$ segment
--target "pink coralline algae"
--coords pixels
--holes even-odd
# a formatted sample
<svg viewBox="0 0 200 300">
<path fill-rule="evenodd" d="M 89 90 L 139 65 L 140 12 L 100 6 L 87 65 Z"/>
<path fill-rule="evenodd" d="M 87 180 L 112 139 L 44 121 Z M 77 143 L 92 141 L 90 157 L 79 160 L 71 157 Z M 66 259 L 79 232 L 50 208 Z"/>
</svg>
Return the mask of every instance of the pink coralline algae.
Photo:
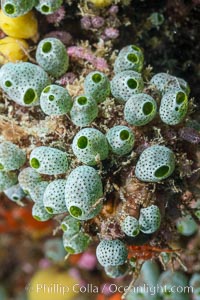
<svg viewBox="0 0 200 300">
<path fill-rule="evenodd" d="M 95 16 L 91 17 L 87 16 L 83 16 L 81 19 L 81 25 L 82 29 L 88 30 L 92 28 L 97 29 L 101 28 L 104 24 L 105 23 L 104 18 L 103 18 L 99 16 Z"/>
<path fill-rule="evenodd" d="M 93 28 L 97 28 L 95 29 L 101 28 L 104 24 L 104 19 L 103 18 L 99 16 L 94 16 L 96 17 L 92 17 L 91 20 Z"/>
<path fill-rule="evenodd" d="M 150 144 L 149 143 L 145 141 L 141 141 L 140 145 L 135 149 L 135 151 L 137 154 L 141 154 L 143 151 L 149 147 L 150 147 Z"/>
<path fill-rule="evenodd" d="M 119 9 L 120 8 L 116 5 L 114 5 L 110 7 L 109 12 L 111 15 L 114 15 L 118 13 Z"/>
<path fill-rule="evenodd" d="M 53 13 L 54 14 L 47 15 L 46 20 L 47 18 L 48 23 L 57 24 L 59 24 L 65 17 L 65 9 L 62 5 L 58 10 Z"/>
<path fill-rule="evenodd" d="M 95 68 L 101 71 L 106 71 L 104 70 L 108 69 L 108 65 L 105 59 L 104 58 L 96 57 L 90 50 L 80 46 L 71 46 L 73 47 L 69 47 L 67 51 L 69 56 L 73 58 L 86 60 L 87 61 L 92 64 Z"/>
<path fill-rule="evenodd" d="M 111 28 L 106 28 L 103 35 L 105 36 L 105 39 L 115 39 L 119 37 L 119 30 L 115 28 L 109 27 Z"/>
<path fill-rule="evenodd" d="M 96 60 L 95 64 L 97 69 L 100 70 L 104 70 L 108 69 L 108 67 L 107 63 L 105 59 L 100 57 L 97 57 Z"/>
<path fill-rule="evenodd" d="M 112 239 L 123 238 L 124 236 L 124 234 L 121 229 L 119 225 L 116 221 L 117 220 L 106 220 L 108 221 L 103 221 L 101 227 L 101 235 L 104 239 L 108 239 L 108 240 Z"/>
<path fill-rule="evenodd" d="M 100 288 L 102 292 L 105 296 L 110 296 L 112 294 L 110 286 L 110 283 L 106 283 L 102 284 L 101 288 Z"/>
<path fill-rule="evenodd" d="M 56 81 L 57 83 L 63 86 L 66 86 L 68 84 L 73 84 L 74 80 L 76 79 L 76 75 L 72 72 L 68 72 L 65 74 L 60 78 Z"/>
<path fill-rule="evenodd" d="M 91 20 L 92 19 L 88 16 L 85 16 L 81 18 L 81 28 L 86 30 L 90 29 L 92 25 Z"/>
<path fill-rule="evenodd" d="M 97 263 L 97 261 L 96 257 L 93 253 L 87 252 L 85 252 L 81 257 L 78 263 L 78 266 L 81 268 L 88 270 L 92 270 L 96 267 Z"/>
<path fill-rule="evenodd" d="M 184 140 L 193 144 L 197 144 L 200 143 L 200 133 L 196 130 L 193 128 L 188 127 L 184 127 L 179 130 L 179 134 L 180 138 Z"/>
<path fill-rule="evenodd" d="M 63 31 L 51 31 L 51 32 L 45 35 L 45 38 L 50 37 L 56 38 L 60 40 L 61 42 L 67 46 L 71 45 L 72 41 L 72 37 L 70 33 Z"/>
</svg>

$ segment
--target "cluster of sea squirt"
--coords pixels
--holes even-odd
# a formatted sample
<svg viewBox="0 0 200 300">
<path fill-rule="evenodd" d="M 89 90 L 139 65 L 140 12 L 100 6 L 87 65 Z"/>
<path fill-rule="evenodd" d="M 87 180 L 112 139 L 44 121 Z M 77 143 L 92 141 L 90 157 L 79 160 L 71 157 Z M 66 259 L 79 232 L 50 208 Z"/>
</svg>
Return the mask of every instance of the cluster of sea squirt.
<svg viewBox="0 0 200 300">
<path fill-rule="evenodd" d="M 3 0 L 5 1 L 1 1 L 1 6 L 4 13 L 6 15 L 9 17 L 14 18 L 22 16 L 26 14 L 31 11 L 34 7 L 41 13 L 45 15 L 51 14 L 57 10 L 62 4 L 63 0 L 33 0 L 25 1 L 21 0 L 17 1 L 13 0 Z"/>
<path fill-rule="evenodd" d="M 102 170 L 106 175 L 106 164 L 100 163 L 103 161 L 126 157 L 133 151 L 136 138 L 133 128 L 149 126 L 156 117 L 167 126 L 179 125 L 187 115 L 189 87 L 183 79 L 164 73 L 159 73 L 153 76 L 149 83 L 159 95 L 159 101 L 145 89 L 146 85 L 143 79 L 142 74 L 144 59 L 141 49 L 134 45 L 127 46 L 120 51 L 114 63 L 114 76 L 111 81 L 104 73 L 97 71 L 89 72 L 84 81 L 84 93 L 72 99 L 67 89 L 55 84 L 55 80 L 67 71 L 68 65 L 68 58 L 64 45 L 58 40 L 54 38 L 47 38 L 40 42 L 36 51 L 36 60 L 38 65 L 29 62 L 7 63 L 0 70 L 0 87 L 8 95 L 9 99 L 20 105 L 28 107 L 39 105 L 44 114 L 51 116 L 68 115 L 72 123 L 81 129 L 74 135 L 71 147 L 75 158 L 80 164 L 72 170 L 68 153 L 46 145 L 33 148 L 29 159 L 30 167 L 22 168 L 26 161 L 26 155 L 19 147 L 10 142 L 1 142 L 0 147 L 0 190 L 4 191 L 11 200 L 18 201 L 28 194 L 34 203 L 32 211 L 33 217 L 39 221 L 45 221 L 59 214 L 65 214 L 61 223 L 63 231 L 63 243 L 66 250 L 69 254 L 76 254 L 85 251 L 93 238 L 84 229 L 84 223 L 101 215 L 105 200 L 104 187 L 101 176 Z M 175 169 L 176 161 L 176 155 L 169 147 L 155 143 L 143 150 L 136 162 L 134 175 L 140 183 L 159 183 L 171 176 Z M 122 276 L 121 268 L 125 274 L 128 269 L 128 252 L 125 240 L 118 238 L 105 239 L 101 237 L 96 253 L 98 261 L 107 271 L 110 277 Z M 155 233 L 159 228 L 162 221 L 160 209 L 156 204 L 142 207 L 138 217 L 132 215 L 128 212 L 124 213 L 119 222 L 121 230 L 125 236 L 133 238 L 142 233 L 147 235 Z M 109 129 L 104 133 L 97 129 L 89 126 L 98 117 L 99 107 L 102 103 L 109 100 L 110 94 L 119 103 L 124 106 L 124 122 Z M 56 178 L 57 175 L 64 175 L 61 179 Z M 68 177 L 64 176 L 68 172 Z M 47 180 L 48 176 L 52 179 Z"/>
</svg>

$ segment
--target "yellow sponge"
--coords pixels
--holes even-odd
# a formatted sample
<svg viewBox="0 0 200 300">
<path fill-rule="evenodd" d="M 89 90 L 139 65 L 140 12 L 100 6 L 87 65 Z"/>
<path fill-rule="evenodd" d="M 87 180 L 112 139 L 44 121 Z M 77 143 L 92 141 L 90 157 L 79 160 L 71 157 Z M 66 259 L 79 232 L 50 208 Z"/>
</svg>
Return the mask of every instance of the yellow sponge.
<svg viewBox="0 0 200 300">
<path fill-rule="evenodd" d="M 26 288 L 28 296 L 28 300 L 73 300 L 74 296 L 78 296 L 78 282 L 69 275 L 67 272 L 68 271 L 60 272 L 53 267 L 47 269 L 41 270 L 36 273 L 29 284 L 28 284 Z"/>
<path fill-rule="evenodd" d="M 101 8 L 111 5 L 113 1 L 111 0 L 90 0 L 90 2 L 91 2 L 97 7 Z"/>
<path fill-rule="evenodd" d="M 27 50 L 29 46 L 27 42 L 22 39 L 18 39 L 10 37 L 6 37 L 0 40 L 0 64 L 3 64 L 9 62 L 23 61 L 27 61 L 27 55 L 26 55 L 24 50 Z"/>
<path fill-rule="evenodd" d="M 2 10 L 0 12 L 0 27 L 5 34 L 12 37 L 17 38 L 27 39 L 32 38 L 37 35 L 38 29 L 38 23 L 36 18 L 33 12 L 31 11 L 28 13 L 22 16 L 14 18 L 11 18 L 4 14 Z"/>
</svg>

